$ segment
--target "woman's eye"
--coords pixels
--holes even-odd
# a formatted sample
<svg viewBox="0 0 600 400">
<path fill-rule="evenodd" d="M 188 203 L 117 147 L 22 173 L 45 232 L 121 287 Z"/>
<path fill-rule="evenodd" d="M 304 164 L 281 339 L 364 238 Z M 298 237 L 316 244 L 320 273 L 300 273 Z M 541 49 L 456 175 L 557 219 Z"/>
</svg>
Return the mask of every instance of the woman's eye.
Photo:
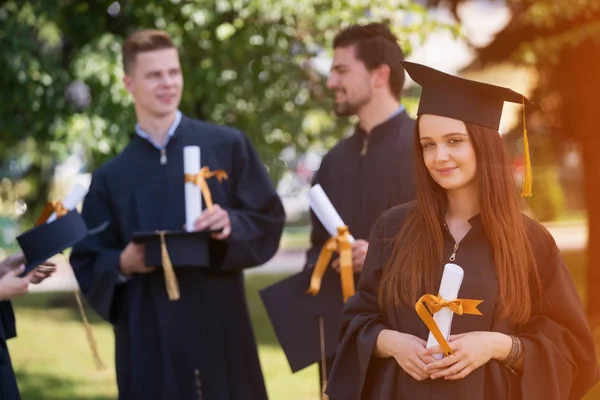
<svg viewBox="0 0 600 400">
<path fill-rule="evenodd" d="M 423 149 L 424 148 L 427 148 L 433 146 L 433 143 L 429 142 L 427 143 L 422 144 Z"/>
<path fill-rule="evenodd" d="M 449 144 L 453 144 L 461 142 L 463 140 L 461 140 L 457 138 L 453 138 L 448 141 Z"/>
</svg>

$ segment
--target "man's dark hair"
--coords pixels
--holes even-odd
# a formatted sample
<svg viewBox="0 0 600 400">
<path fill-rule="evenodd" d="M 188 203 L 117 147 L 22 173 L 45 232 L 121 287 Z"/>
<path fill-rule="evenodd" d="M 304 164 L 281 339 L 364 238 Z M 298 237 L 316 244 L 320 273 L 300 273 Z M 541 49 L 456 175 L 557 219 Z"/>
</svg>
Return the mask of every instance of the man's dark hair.
<svg viewBox="0 0 600 400">
<path fill-rule="evenodd" d="M 334 48 L 355 46 L 356 58 L 360 60 L 365 64 L 366 68 L 370 71 L 384 64 L 388 65 L 390 69 L 390 76 L 389 83 L 391 92 L 399 98 L 405 81 L 405 76 L 404 69 L 400 61 L 404 60 L 404 54 L 398 43 L 398 38 L 390 31 L 389 27 L 381 23 L 371 23 L 364 25 L 352 25 L 339 32 L 334 39 L 333 46 Z"/>
</svg>

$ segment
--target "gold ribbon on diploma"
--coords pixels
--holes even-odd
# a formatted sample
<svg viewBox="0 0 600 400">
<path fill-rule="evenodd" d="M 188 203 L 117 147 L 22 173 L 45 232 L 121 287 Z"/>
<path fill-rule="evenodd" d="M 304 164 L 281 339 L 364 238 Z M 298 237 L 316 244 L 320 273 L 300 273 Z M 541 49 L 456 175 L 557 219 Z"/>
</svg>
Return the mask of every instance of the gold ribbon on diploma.
<svg viewBox="0 0 600 400">
<path fill-rule="evenodd" d="M 455 313 L 459 315 L 467 314 L 476 315 L 483 315 L 476 307 L 484 300 L 463 299 L 459 299 L 448 301 L 439 296 L 427 294 L 421 297 L 417 302 L 415 306 L 416 311 L 419 316 L 426 325 L 437 341 L 442 349 L 444 356 L 448 356 L 454 353 L 446 340 L 440 330 L 432 315 L 444 307 L 448 307 Z"/>
<path fill-rule="evenodd" d="M 40 216 L 36 222 L 36 226 L 45 223 L 52 214 L 52 213 L 56 213 L 57 218 L 61 217 L 67 214 L 69 210 L 65 208 L 62 202 L 58 201 L 48 202 L 44 208 Z"/>
<path fill-rule="evenodd" d="M 312 295 L 317 295 L 320 290 L 323 276 L 334 252 L 339 252 L 340 256 L 340 271 L 343 299 L 345 303 L 355 292 L 352 257 L 352 247 L 349 240 L 350 234 L 347 226 L 342 226 L 338 228 L 338 234 L 327 240 L 320 253 L 312 274 L 309 288 L 307 292 Z"/>
<path fill-rule="evenodd" d="M 201 191 L 206 204 L 207 209 L 211 210 L 213 206 L 212 197 L 210 190 L 206 181 L 206 180 L 216 176 L 220 183 L 225 179 L 228 179 L 227 173 L 223 170 L 210 171 L 209 167 L 204 166 L 197 174 L 185 174 L 185 181 L 186 183 L 190 182 L 199 187 Z"/>
<path fill-rule="evenodd" d="M 166 244 L 165 235 L 165 231 L 157 231 L 160 237 L 161 254 L 161 258 L 164 274 L 167 293 L 170 301 L 174 301 L 179 300 L 180 296 L 178 281 L 176 277 L 172 263 L 170 257 Z"/>
</svg>

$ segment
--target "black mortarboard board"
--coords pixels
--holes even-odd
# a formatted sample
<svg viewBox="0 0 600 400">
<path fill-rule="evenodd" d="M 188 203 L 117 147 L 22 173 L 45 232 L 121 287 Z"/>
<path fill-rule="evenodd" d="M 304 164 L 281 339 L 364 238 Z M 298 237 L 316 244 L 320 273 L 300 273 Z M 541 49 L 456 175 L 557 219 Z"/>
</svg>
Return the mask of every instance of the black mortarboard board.
<svg viewBox="0 0 600 400">
<path fill-rule="evenodd" d="M 523 105 L 523 128 L 524 166 L 525 170 L 521 195 L 527 197 L 532 195 L 532 173 L 527 133 L 525 125 L 525 115 L 524 106 L 533 104 L 525 96 L 507 88 L 466 79 L 445 73 L 427 66 L 406 61 L 401 61 L 405 69 L 412 79 L 422 87 L 417 115 L 429 114 L 446 117 L 490 128 L 498 132 L 505 102 L 519 103 Z"/>
<path fill-rule="evenodd" d="M 417 115 L 430 114 L 447 117 L 487 127 L 498 131 L 500 123 L 504 102 L 510 102 L 522 104 L 533 104 L 524 96 L 507 88 L 466 79 L 442 72 L 424 65 L 403 61 L 403 66 L 412 79 L 422 87 L 422 91 Z"/>
<path fill-rule="evenodd" d="M 17 241 L 24 254 L 26 261 L 25 271 L 20 276 L 24 276 L 34 268 L 41 264 L 53 256 L 71 247 L 88 236 L 99 232 L 107 227 L 109 223 L 105 222 L 97 227 L 89 230 L 80 214 L 75 209 L 49 223 L 42 223 L 18 236 Z"/>
<path fill-rule="evenodd" d="M 319 294 L 315 296 L 307 294 L 313 270 L 307 269 L 266 288 L 260 291 L 261 297 L 280 344 L 286 356 L 292 372 L 296 372 L 310 365 L 322 361 L 319 317 L 322 317 L 323 324 L 325 356 L 329 358 L 335 355 L 338 341 L 338 333 L 343 304 L 340 275 L 334 270 L 330 268 L 324 274 Z"/>
<path fill-rule="evenodd" d="M 210 230 L 190 232 L 183 230 L 165 230 L 164 234 L 166 246 L 168 250 L 171 261 L 174 267 L 207 267 L 219 262 L 212 259 L 209 243 L 211 233 L 222 231 L 220 230 Z M 135 232 L 133 235 L 133 242 L 139 244 L 145 244 L 145 263 L 147 266 L 162 267 L 160 234 L 155 231 L 149 231 L 147 232 Z"/>
</svg>

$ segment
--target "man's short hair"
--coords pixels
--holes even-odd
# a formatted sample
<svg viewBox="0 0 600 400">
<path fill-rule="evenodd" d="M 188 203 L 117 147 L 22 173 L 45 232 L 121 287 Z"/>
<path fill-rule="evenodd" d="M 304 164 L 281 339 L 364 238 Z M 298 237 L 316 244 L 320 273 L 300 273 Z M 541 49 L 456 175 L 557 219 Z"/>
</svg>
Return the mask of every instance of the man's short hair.
<svg viewBox="0 0 600 400">
<path fill-rule="evenodd" d="M 398 42 L 398 38 L 390 31 L 389 27 L 381 23 L 370 23 L 365 25 L 352 25 L 339 32 L 334 39 L 333 45 L 334 49 L 340 47 L 344 48 L 354 46 L 356 51 L 356 58 L 360 60 L 365 64 L 366 68 L 370 71 L 384 64 L 388 65 L 390 69 L 390 75 L 389 84 L 391 92 L 399 98 L 404 85 L 405 79 L 404 69 L 400 61 L 404 60 L 404 54 Z"/>
<path fill-rule="evenodd" d="M 164 49 L 175 48 L 175 46 L 169 34 L 165 31 L 150 29 L 136 31 L 125 40 L 122 49 L 122 61 L 124 70 L 126 74 L 130 72 L 136 60 L 137 55 L 144 52 Z"/>
</svg>

